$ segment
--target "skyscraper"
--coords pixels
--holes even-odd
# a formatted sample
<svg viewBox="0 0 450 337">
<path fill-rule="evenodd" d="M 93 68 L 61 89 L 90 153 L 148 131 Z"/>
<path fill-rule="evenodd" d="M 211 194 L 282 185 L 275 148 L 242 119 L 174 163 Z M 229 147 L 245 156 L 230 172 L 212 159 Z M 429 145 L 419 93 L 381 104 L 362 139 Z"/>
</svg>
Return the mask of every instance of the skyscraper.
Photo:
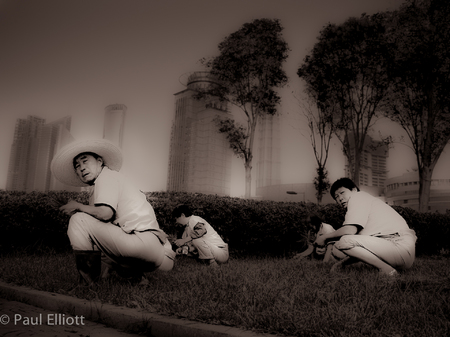
<svg viewBox="0 0 450 337">
<path fill-rule="evenodd" d="M 66 190 L 79 190 L 79 189 L 64 185 L 58 182 L 51 174 L 50 167 L 51 161 L 54 155 L 60 148 L 73 140 L 73 138 L 70 133 L 71 117 L 65 117 L 54 122 L 45 124 L 45 119 L 29 115 L 27 119 L 17 119 L 16 124 L 14 138 L 11 148 L 10 158 L 6 188 L 7 190 L 24 191 L 29 192 L 33 191 Z"/>
<path fill-rule="evenodd" d="M 256 194 L 259 195 L 259 189 L 266 186 L 279 185 L 281 180 L 280 177 L 280 119 L 279 115 L 263 115 L 259 121 L 257 127 L 255 147 L 256 179 Z"/>
<path fill-rule="evenodd" d="M 113 104 L 105 107 L 104 129 L 103 138 L 109 140 L 121 148 L 122 148 L 123 136 L 125 119 L 127 108 L 124 104 Z"/>
<path fill-rule="evenodd" d="M 36 161 L 36 144 L 38 143 L 39 135 L 39 131 L 46 120 L 35 116 L 28 116 L 28 119 L 17 119 L 15 129 L 14 137 L 11 149 L 6 188 L 8 190 L 22 191 L 33 190 L 34 176 Z"/>
<path fill-rule="evenodd" d="M 199 100 L 195 99 L 196 90 L 201 87 L 205 88 L 211 83 L 215 83 L 214 78 L 207 72 L 195 72 L 188 77 L 186 89 L 175 94 L 175 117 L 172 126 L 167 188 L 168 191 L 176 191 L 193 192 L 209 194 L 230 195 L 230 184 L 232 153 L 225 135 L 220 133 L 214 121 L 215 117 L 229 114 L 227 104 L 216 99 Z"/>
<path fill-rule="evenodd" d="M 360 171 L 359 176 L 360 186 L 375 187 L 381 194 L 385 186 L 387 175 L 387 168 L 386 164 L 388 155 L 389 155 L 388 146 L 382 142 L 373 140 L 369 135 L 365 137 L 363 153 L 361 154 Z M 350 177 L 350 167 L 347 158 L 345 158 L 345 171 L 347 176 Z M 351 153 L 354 156 L 355 147 L 351 142 L 353 138 L 349 136 Z"/>
</svg>

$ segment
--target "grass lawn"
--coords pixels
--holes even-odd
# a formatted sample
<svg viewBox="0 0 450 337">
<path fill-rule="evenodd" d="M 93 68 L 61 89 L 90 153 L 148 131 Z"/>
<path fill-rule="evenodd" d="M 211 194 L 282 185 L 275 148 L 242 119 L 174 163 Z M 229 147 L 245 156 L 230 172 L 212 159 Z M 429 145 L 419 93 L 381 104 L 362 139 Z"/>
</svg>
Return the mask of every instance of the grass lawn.
<svg viewBox="0 0 450 337">
<path fill-rule="evenodd" d="M 144 309 L 148 311 L 214 324 L 222 324 L 260 332 L 291 336 L 396 336 L 450 336 L 450 259 L 446 257 L 417 259 L 412 269 L 403 273 L 393 282 L 388 281 L 373 269 L 361 264 L 352 266 L 336 274 L 329 274 L 330 266 L 314 260 L 294 260 L 278 258 L 247 258 L 233 259 L 216 269 L 211 269 L 183 256 L 177 260 L 174 270 L 168 273 L 156 272 L 151 275 L 149 284 L 145 286 L 117 277 L 101 282 L 98 291 L 98 298 L 105 303 Z M 0 278 L 4 281 L 27 286 L 40 290 L 65 293 L 77 283 L 77 274 L 72 254 L 50 253 L 35 255 L 20 253 L 0 257 Z M 80 289 L 75 295 L 81 298 L 92 299 L 94 293 Z"/>
</svg>

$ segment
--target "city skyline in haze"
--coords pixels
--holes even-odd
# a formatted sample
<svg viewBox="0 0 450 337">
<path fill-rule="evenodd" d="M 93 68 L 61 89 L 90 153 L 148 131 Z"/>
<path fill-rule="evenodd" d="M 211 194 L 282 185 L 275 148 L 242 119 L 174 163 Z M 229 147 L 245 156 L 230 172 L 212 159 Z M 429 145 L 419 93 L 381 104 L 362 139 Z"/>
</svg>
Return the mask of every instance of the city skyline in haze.
<svg viewBox="0 0 450 337">
<path fill-rule="evenodd" d="M 322 0 L 314 1 L 264 0 L 174 1 L 76 0 L 41 0 L 37 1 L 3 0 L 0 4 L 0 74 L 0 93 L 0 189 L 5 189 L 9 158 L 16 120 L 31 115 L 39 116 L 49 123 L 66 116 L 72 116 L 71 134 L 76 138 L 103 138 L 104 107 L 113 104 L 123 104 L 127 106 L 123 143 L 124 161 L 123 172 L 133 178 L 144 191 L 166 190 L 171 126 L 175 111 L 174 94 L 185 89 L 180 80 L 191 72 L 204 70 L 199 63 L 200 58 L 218 55 L 218 45 L 225 37 L 238 30 L 243 24 L 259 18 L 278 18 L 284 28 L 282 33 L 291 50 L 284 68 L 289 78 L 289 85 L 281 90 L 282 100 L 280 108 L 282 137 L 280 158 L 281 166 L 280 173 L 281 183 L 311 182 L 314 176 L 316 163 L 308 137 L 308 129 L 303 123 L 296 97 L 302 94 L 301 82 L 296 73 L 304 58 L 312 49 L 323 26 L 330 22 L 340 24 L 350 17 L 397 9 L 403 1 L 391 0 Z M 416 167 L 414 153 L 405 145 L 395 145 L 388 160 L 389 177 L 399 175 Z M 344 175 L 344 162 L 340 145 L 335 139 L 328 166 L 331 181 Z M 231 195 L 243 196 L 244 168 L 241 159 L 233 158 Z M 447 148 L 434 172 L 442 175 L 449 160 Z M 385 120 L 379 127 L 384 132 L 387 127 L 398 130 Z"/>
</svg>

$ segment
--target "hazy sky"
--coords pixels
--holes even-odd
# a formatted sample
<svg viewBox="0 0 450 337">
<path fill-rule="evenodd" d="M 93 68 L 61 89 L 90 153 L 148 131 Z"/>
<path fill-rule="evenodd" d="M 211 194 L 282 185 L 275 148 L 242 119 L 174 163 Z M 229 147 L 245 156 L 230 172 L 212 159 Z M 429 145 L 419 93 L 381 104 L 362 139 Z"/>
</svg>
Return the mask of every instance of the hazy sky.
<svg viewBox="0 0 450 337">
<path fill-rule="evenodd" d="M 72 114 L 72 134 L 75 138 L 90 137 L 102 138 L 104 109 L 109 104 L 120 103 L 128 106 L 123 145 L 125 161 L 123 171 L 134 178 L 145 191 L 165 190 L 166 186 L 171 123 L 174 115 L 174 94 L 185 88 L 179 81 L 185 74 L 202 69 L 198 59 L 218 55 L 217 45 L 227 36 L 237 30 L 245 23 L 260 18 L 278 18 L 284 28 L 283 35 L 291 50 L 285 69 L 289 78 L 289 86 L 283 89 L 283 101 L 279 110 L 283 117 L 281 147 L 281 183 L 311 182 L 314 172 L 315 163 L 309 140 L 299 132 L 307 136 L 307 130 L 302 127 L 295 98 L 290 92 L 301 93 L 301 86 L 296 71 L 313 46 L 322 27 L 328 23 L 341 23 L 351 16 L 396 9 L 403 1 L 393 0 L 154 0 L 0 0 L 0 188 L 5 188 L 9 158 L 16 119 L 34 115 L 44 118 L 49 122 Z M 400 175 L 415 166 L 413 152 L 401 144 L 391 154 L 389 161 L 389 176 Z M 340 146 L 336 143 L 328 168 L 331 180 L 342 176 L 344 172 Z M 243 195 L 244 168 L 240 160 L 234 159 L 232 195 Z M 437 175 L 449 161 L 449 154 L 445 153 L 436 170 Z"/>
</svg>

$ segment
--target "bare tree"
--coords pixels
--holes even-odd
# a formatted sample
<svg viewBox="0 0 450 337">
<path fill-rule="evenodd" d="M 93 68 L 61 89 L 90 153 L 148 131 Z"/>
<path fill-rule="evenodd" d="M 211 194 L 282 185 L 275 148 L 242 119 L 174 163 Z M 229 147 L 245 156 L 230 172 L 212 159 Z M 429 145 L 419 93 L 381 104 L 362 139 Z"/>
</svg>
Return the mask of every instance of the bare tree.
<svg viewBox="0 0 450 337">
<path fill-rule="evenodd" d="M 323 195 L 327 192 L 330 186 L 328 178 L 328 172 L 326 168 L 326 164 L 328 159 L 330 144 L 336 126 L 333 122 L 333 116 L 335 115 L 334 106 L 329 106 L 327 109 L 325 105 L 317 104 L 317 100 L 313 98 L 309 98 L 301 105 L 303 114 L 306 117 L 309 130 L 309 137 L 313 150 L 317 165 L 316 170 L 317 175 L 315 177 L 313 181 L 316 191 L 316 197 L 319 204 L 322 202 Z"/>
</svg>

